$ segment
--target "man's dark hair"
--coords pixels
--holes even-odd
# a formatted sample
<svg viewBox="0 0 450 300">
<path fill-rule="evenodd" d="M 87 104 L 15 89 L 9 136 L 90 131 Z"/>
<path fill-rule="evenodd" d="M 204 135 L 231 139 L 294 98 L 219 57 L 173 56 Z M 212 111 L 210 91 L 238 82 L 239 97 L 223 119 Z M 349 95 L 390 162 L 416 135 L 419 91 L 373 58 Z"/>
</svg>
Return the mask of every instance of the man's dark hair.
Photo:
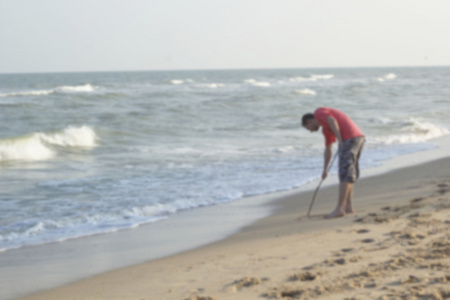
<svg viewBox="0 0 450 300">
<path fill-rule="evenodd" d="M 314 115 L 311 113 L 306 113 L 308 114 L 304 114 L 302 118 L 302 126 L 305 126 L 308 120 L 313 119 L 314 119 Z"/>
</svg>

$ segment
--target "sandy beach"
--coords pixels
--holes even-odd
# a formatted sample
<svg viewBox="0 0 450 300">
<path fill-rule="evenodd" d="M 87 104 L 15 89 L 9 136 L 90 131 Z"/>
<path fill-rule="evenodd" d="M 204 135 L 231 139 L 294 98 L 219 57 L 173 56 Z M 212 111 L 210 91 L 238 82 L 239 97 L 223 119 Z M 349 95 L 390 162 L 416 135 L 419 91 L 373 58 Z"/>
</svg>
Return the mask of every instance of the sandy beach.
<svg viewBox="0 0 450 300">
<path fill-rule="evenodd" d="M 450 42 L 448 38 L 450 1 L 372 1 L 281 1 L 44 1 L 4 1 L 0 2 L 0 300 L 293 300 L 297 299 L 354 300 L 450 300 Z"/>
<path fill-rule="evenodd" d="M 169 257 L 109 272 L 54 289 L 35 294 L 21 299 L 126 299 L 188 299 L 192 300 L 233 299 L 445 299 L 450 296 L 450 157 L 360 180 L 355 191 L 355 204 L 357 212 L 339 219 L 323 220 L 322 215 L 335 208 L 336 186 L 328 187 L 320 191 L 311 218 L 305 216 L 305 208 L 310 202 L 312 191 L 275 200 L 276 213 L 245 228 L 239 233 L 219 242 Z M 299 209 L 300 201 L 304 205 Z"/>
</svg>

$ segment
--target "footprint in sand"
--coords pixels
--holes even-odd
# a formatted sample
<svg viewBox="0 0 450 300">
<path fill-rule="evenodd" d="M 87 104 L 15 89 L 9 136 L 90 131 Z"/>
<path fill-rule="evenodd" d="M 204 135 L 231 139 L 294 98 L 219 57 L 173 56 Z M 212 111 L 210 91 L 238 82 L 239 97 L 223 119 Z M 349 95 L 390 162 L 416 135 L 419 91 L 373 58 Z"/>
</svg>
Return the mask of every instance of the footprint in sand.
<svg viewBox="0 0 450 300">
<path fill-rule="evenodd" d="M 338 257 L 342 257 L 346 256 L 346 254 L 353 252 L 357 252 L 357 250 L 353 248 L 343 248 L 343 249 L 332 252 L 334 255 L 334 256 Z"/>
<path fill-rule="evenodd" d="M 284 298 L 294 298 L 294 299 L 302 295 L 305 292 L 302 290 L 287 290 L 289 291 L 285 291 L 281 292 L 281 297 Z"/>
<path fill-rule="evenodd" d="M 333 267 L 336 265 L 344 265 L 348 263 L 352 263 L 357 262 L 362 259 L 360 258 L 362 257 L 356 256 L 346 259 L 347 258 L 331 259 L 327 259 L 323 261 L 323 265 L 324 264 L 329 267 Z"/>
<path fill-rule="evenodd" d="M 394 290 L 388 295 L 382 296 L 378 299 L 382 300 L 393 299 L 450 299 L 450 289 L 446 288 L 436 288 L 431 292 L 423 291 L 423 288 L 415 287 L 417 288 L 413 288 L 406 290 L 402 291 L 398 291 Z"/>
<path fill-rule="evenodd" d="M 232 288 L 234 291 L 239 290 L 243 288 L 246 288 L 258 285 L 265 281 L 266 281 L 270 280 L 268 278 L 264 278 L 260 279 L 252 277 L 244 277 L 244 278 L 237 280 L 236 280 L 230 284 L 228 286 Z"/>
<path fill-rule="evenodd" d="M 351 252 L 355 249 L 353 248 L 344 248 L 340 250 L 345 253 Z"/>
<path fill-rule="evenodd" d="M 409 276 L 406 280 L 402 280 L 401 283 L 402 285 L 407 284 L 417 283 L 421 282 L 421 279 L 415 276 L 411 275 L 409 275 Z"/>
<path fill-rule="evenodd" d="M 422 213 L 416 212 L 418 213 L 414 213 L 406 217 L 409 219 L 422 218 L 429 218 L 433 215 L 429 213 Z"/>
<path fill-rule="evenodd" d="M 449 190 L 450 192 L 449 185 L 448 185 L 444 183 L 440 183 L 442 184 L 438 184 L 439 190 L 438 189 L 437 193 L 443 195 L 447 193 Z"/>
<path fill-rule="evenodd" d="M 435 283 L 433 284 L 440 283 L 445 283 L 450 282 L 450 275 L 443 275 L 445 276 L 432 278 L 428 281 L 431 283 Z"/>
<path fill-rule="evenodd" d="M 343 258 L 335 260 L 334 259 L 334 263 L 341 265 L 342 265 L 346 264 L 346 260 Z"/>
<path fill-rule="evenodd" d="M 364 288 L 373 288 L 377 287 L 377 286 L 376 282 L 368 282 L 370 283 L 365 283 L 364 286 Z"/>
<path fill-rule="evenodd" d="M 297 299 L 302 296 L 305 292 L 305 290 L 299 289 L 286 289 L 279 291 L 278 288 L 274 288 L 272 291 L 262 294 L 261 296 L 266 298 L 275 299 Z"/>
<path fill-rule="evenodd" d="M 305 272 L 305 273 L 296 274 L 292 275 L 287 279 L 290 281 L 312 281 L 319 277 L 319 273 L 315 274 L 309 272 Z"/>
<path fill-rule="evenodd" d="M 416 198 L 414 199 L 413 199 L 409 202 L 413 203 L 417 203 L 424 200 L 424 198 Z"/>
<path fill-rule="evenodd" d="M 216 298 L 208 296 L 196 296 L 194 297 L 184 299 L 186 300 L 217 300 Z"/>
<path fill-rule="evenodd" d="M 361 229 L 356 231 L 358 234 L 367 233 L 371 231 L 367 229 Z"/>
<path fill-rule="evenodd" d="M 425 237 L 424 235 L 412 233 L 413 232 L 405 232 L 399 236 L 399 238 L 404 239 L 424 239 Z"/>
<path fill-rule="evenodd" d="M 372 243 L 376 240 L 369 238 L 368 239 L 364 239 L 360 241 L 363 243 Z"/>
<path fill-rule="evenodd" d="M 398 209 L 394 209 L 394 211 L 392 212 L 381 214 L 379 215 L 375 213 L 371 213 L 363 217 L 358 218 L 354 220 L 354 222 L 363 223 L 389 223 L 389 222 L 398 218 L 399 213 L 395 213 L 393 212 L 398 212 Z"/>
</svg>

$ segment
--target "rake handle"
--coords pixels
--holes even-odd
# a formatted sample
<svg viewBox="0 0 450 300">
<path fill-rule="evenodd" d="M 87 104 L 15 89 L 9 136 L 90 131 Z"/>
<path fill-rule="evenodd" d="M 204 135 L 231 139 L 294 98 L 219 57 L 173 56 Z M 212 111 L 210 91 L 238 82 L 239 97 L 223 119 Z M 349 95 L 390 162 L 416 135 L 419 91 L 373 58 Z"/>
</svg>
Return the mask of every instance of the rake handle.
<svg viewBox="0 0 450 300">
<path fill-rule="evenodd" d="M 307 217 L 310 217 L 310 213 L 312 209 L 312 207 L 314 203 L 317 193 L 321 185 L 324 180 L 323 178 L 322 178 L 313 195 L 313 197 L 310 205 L 309 208 L 307 215 Z M 328 170 L 329 172 L 339 152 L 338 150 L 336 153 L 335 153 L 330 165 L 329 166 Z"/>
</svg>

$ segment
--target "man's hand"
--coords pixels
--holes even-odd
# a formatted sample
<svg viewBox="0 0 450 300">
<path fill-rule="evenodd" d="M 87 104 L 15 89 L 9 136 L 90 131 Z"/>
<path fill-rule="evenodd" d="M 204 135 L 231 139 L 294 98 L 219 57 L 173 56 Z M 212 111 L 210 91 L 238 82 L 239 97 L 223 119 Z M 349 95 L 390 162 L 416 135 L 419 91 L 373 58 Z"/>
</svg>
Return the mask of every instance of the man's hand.
<svg viewBox="0 0 450 300">
<path fill-rule="evenodd" d="M 322 180 L 325 180 L 327 178 L 328 174 L 327 170 L 325 170 L 324 172 L 323 170 L 322 176 Z"/>
</svg>

